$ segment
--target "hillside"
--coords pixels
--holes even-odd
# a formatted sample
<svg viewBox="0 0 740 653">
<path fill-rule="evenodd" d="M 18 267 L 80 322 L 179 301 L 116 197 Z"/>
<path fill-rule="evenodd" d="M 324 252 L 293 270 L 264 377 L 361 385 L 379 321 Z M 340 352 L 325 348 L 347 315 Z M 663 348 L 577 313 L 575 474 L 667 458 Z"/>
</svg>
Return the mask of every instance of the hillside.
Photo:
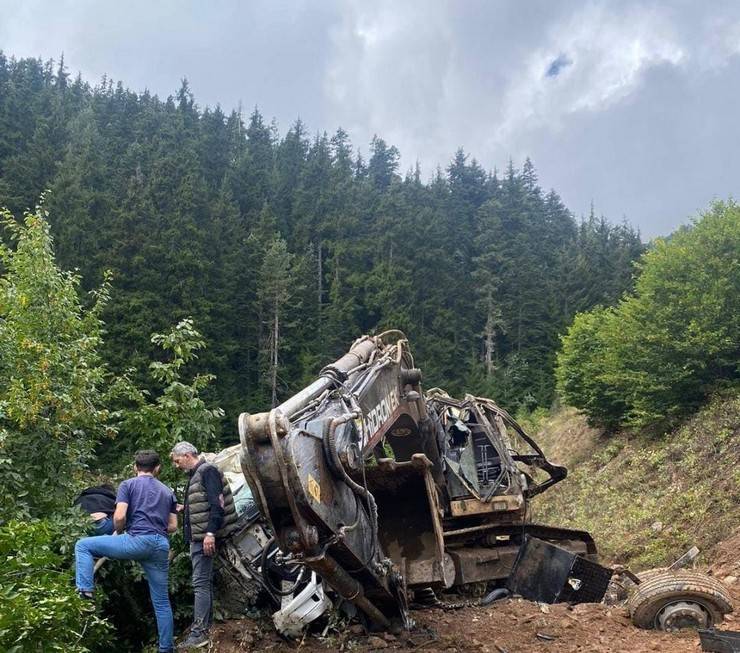
<svg viewBox="0 0 740 653">
<path fill-rule="evenodd" d="M 353 143 L 344 129 L 312 136 L 312 128 L 298 120 L 281 132 L 255 109 L 249 116 L 199 105 L 186 82 L 166 100 L 105 80 L 96 86 L 70 76 L 63 66 L 0 54 L 0 204 L 18 218 L 44 193 L 57 258 L 62 269 L 79 269 L 82 289 L 95 288 L 107 269 L 112 273 L 111 299 L 102 316 L 107 325 L 103 354 L 114 370 L 137 369 L 139 382 L 147 383 L 144 371 L 156 353 L 150 334 L 165 331 L 182 318 L 191 317 L 208 345 L 199 358 L 199 369 L 216 375 L 210 397 L 224 409 L 223 433 L 228 441 L 239 412 L 267 408 L 302 388 L 361 334 L 399 328 L 407 334 L 426 380 L 452 391 L 492 395 L 509 409 L 551 403 L 554 385 L 553 368 L 560 337 L 577 312 L 612 303 L 632 287 L 633 264 L 644 251 L 638 232 L 625 224 L 612 225 L 594 214 L 579 222 L 554 191 L 540 185 L 532 161 L 490 173 L 463 149 L 452 154 L 431 180 L 399 167 L 400 150 L 377 136 L 369 144 Z"/>
<path fill-rule="evenodd" d="M 716 395 L 702 410 L 676 430 L 658 438 L 626 430 L 613 436 L 588 426 L 583 416 L 573 409 L 564 409 L 541 423 L 537 439 L 551 459 L 569 466 L 569 478 L 534 501 L 534 521 L 588 529 L 593 533 L 606 563 L 626 563 L 635 570 L 667 564 L 695 543 L 702 551 L 697 567 L 724 581 L 736 602 L 740 597 L 738 545 L 740 540 L 740 394 Z M 363 651 L 423 649 L 433 651 L 521 652 L 545 649 L 562 653 L 662 652 L 667 653 L 694 653 L 701 650 L 697 633 L 687 630 L 672 634 L 635 628 L 624 609 L 600 604 L 543 606 L 518 599 L 508 599 L 484 608 L 470 607 L 457 611 L 413 611 L 417 627 L 410 635 L 366 636 L 359 626 L 328 628 L 322 637 L 317 631 L 304 637 L 298 648 L 308 651 L 351 650 Z M 281 640 L 268 623 L 247 619 L 219 624 L 214 637 L 219 651 L 238 652 L 258 646 L 278 651 L 294 650 L 295 644 Z M 724 628 L 734 629 L 736 617 L 728 614 Z"/>
<path fill-rule="evenodd" d="M 569 467 L 567 479 L 534 502 L 535 520 L 586 529 L 592 532 L 605 559 L 630 565 L 637 569 L 662 565 L 671 561 L 695 543 L 705 553 L 740 526 L 740 397 L 735 393 L 714 397 L 703 409 L 677 429 L 660 438 L 629 431 L 610 436 L 587 426 L 582 416 L 572 409 L 562 411 L 544 423 L 538 439 L 550 458 Z"/>
</svg>

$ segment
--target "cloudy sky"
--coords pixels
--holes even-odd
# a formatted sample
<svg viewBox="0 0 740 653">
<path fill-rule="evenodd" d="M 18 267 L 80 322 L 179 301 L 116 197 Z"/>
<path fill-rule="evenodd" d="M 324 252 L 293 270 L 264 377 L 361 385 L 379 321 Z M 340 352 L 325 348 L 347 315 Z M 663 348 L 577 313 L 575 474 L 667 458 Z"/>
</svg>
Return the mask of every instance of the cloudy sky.
<svg viewBox="0 0 740 653">
<path fill-rule="evenodd" d="M 56 58 L 63 52 L 69 69 L 94 83 L 105 74 L 136 91 L 147 89 L 164 97 L 177 91 L 182 77 L 188 78 L 198 104 L 250 110 L 256 105 L 267 118 L 275 118 L 282 134 L 298 116 L 314 131 L 347 129 L 356 147 L 365 152 L 374 133 L 400 148 L 404 170 L 419 160 L 425 178 L 446 165 L 460 145 L 487 169 L 504 168 L 511 157 L 517 166 L 529 155 L 545 188 L 554 187 L 577 216 L 588 212 L 590 204 L 613 222 L 625 218 L 649 237 L 667 234 L 715 199 L 740 194 L 740 2 L 730 0 L 658 2 L 639 1 L 585 2 L 462 0 L 294 0 L 144 1 L 110 2 L 98 0 L 0 0 L 0 47 L 7 55 Z"/>
</svg>

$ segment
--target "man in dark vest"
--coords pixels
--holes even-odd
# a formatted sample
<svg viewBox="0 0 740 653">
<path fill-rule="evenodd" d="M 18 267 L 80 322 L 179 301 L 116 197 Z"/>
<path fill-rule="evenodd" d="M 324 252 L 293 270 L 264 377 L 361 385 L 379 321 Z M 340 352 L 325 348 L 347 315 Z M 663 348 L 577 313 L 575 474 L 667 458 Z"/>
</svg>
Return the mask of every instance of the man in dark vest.
<svg viewBox="0 0 740 653">
<path fill-rule="evenodd" d="M 172 449 L 171 458 L 175 466 L 188 473 L 189 478 L 185 494 L 183 527 L 185 541 L 189 542 L 192 567 L 192 582 L 194 593 L 194 619 L 188 638 L 178 647 L 183 650 L 205 647 L 210 643 L 208 633 L 212 620 L 213 598 L 213 559 L 219 541 L 231 534 L 235 528 L 237 516 L 230 487 L 220 470 L 200 456 L 196 447 L 188 442 L 180 442 Z"/>
</svg>

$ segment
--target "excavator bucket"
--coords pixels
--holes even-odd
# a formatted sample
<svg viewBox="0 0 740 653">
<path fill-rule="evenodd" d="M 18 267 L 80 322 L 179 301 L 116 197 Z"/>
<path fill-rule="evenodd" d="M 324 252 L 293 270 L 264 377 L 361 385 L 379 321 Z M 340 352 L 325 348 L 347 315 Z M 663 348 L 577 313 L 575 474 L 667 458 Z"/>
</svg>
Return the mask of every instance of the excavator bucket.
<svg viewBox="0 0 740 653">
<path fill-rule="evenodd" d="M 407 462 L 397 462 L 389 457 L 379 460 L 377 466 L 367 469 L 368 488 L 374 495 L 378 510 L 378 536 L 383 549 L 402 572 L 407 586 L 435 586 L 447 588 L 452 584 L 454 577 L 454 567 L 451 557 L 445 553 L 440 516 L 441 512 L 431 471 L 431 464 L 424 454 L 418 454 Z"/>
</svg>

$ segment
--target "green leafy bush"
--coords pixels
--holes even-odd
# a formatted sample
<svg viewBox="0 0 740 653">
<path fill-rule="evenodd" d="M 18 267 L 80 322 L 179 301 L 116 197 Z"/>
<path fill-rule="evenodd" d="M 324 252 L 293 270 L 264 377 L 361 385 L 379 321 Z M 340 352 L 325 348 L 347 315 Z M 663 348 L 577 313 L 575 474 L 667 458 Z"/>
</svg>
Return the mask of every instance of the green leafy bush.
<svg viewBox="0 0 740 653">
<path fill-rule="evenodd" d="M 557 386 L 561 395 L 570 404 L 583 410 L 592 425 L 597 424 L 612 428 L 621 422 L 627 408 L 620 390 L 606 381 L 606 368 L 609 361 L 609 353 L 606 335 L 611 327 L 609 323 L 617 318 L 613 309 L 598 308 L 590 312 L 578 314 L 563 341 L 556 369 Z"/>
<path fill-rule="evenodd" d="M 131 375 L 112 376 L 99 355 L 104 327 L 99 314 L 108 299 L 108 280 L 84 302 L 80 297 L 80 277 L 57 267 L 43 199 L 41 205 L 18 222 L 6 211 L 0 217 L 10 238 L 0 246 L 3 274 L 0 278 L 0 497 L 0 651 L 93 651 L 111 626 L 85 611 L 87 606 L 76 596 L 72 571 L 74 543 L 90 525 L 81 511 L 68 508 L 78 490 L 97 481 L 89 466 L 94 462 L 115 476 L 126 475 L 136 448 L 154 448 L 165 458 L 175 441 L 186 439 L 203 448 L 213 444 L 222 410 L 209 407 L 200 395 L 215 378 L 203 372 L 185 380 L 183 370 L 206 345 L 190 319 L 181 320 L 169 333 L 152 335 L 152 342 L 163 349 L 163 359 L 150 364 L 152 387 L 161 389 L 156 395 L 133 384 Z M 107 648 L 139 646 L 156 633 L 145 583 L 139 565 L 114 563 L 105 565 L 98 577 L 102 608 L 119 632 Z M 191 613 L 190 566 L 181 535 L 173 537 L 173 549 L 177 554 L 170 579 L 177 617 L 184 619 Z M 173 485 L 184 482 L 185 477 L 165 463 L 162 478 Z"/>
<path fill-rule="evenodd" d="M 195 328 L 191 319 L 183 319 L 168 334 L 153 334 L 150 339 L 163 350 L 167 360 L 150 363 L 150 373 L 153 384 L 161 389 L 160 393 L 153 397 L 150 391 L 138 388 L 131 380 L 132 372 L 117 379 L 111 391 L 111 399 L 115 398 L 119 408 L 112 413 L 112 418 L 127 448 L 116 447 L 117 457 L 126 459 L 126 465 L 136 449 L 149 448 L 159 451 L 161 458 L 166 459 L 173 445 L 179 441 L 186 440 L 196 445 L 199 450 L 206 450 L 215 444 L 217 428 L 224 412 L 218 407 L 210 408 L 200 394 L 216 379 L 213 375 L 204 373 L 195 374 L 189 382 L 183 378 L 183 368 L 197 359 L 197 352 L 206 346 L 201 335 Z M 163 464 L 160 480 L 171 483 L 181 482 L 184 475 L 167 464 Z"/>
<path fill-rule="evenodd" d="M 624 298 L 616 308 L 608 310 L 599 309 L 578 316 L 564 338 L 558 361 L 557 375 L 559 392 L 568 403 L 583 410 L 593 422 L 611 426 L 619 423 L 666 426 L 699 406 L 713 390 L 738 382 L 740 367 L 740 206 L 732 202 L 718 202 L 691 227 L 679 231 L 668 240 L 658 240 L 642 260 L 634 294 Z"/>
<path fill-rule="evenodd" d="M 83 534 L 80 516 L 76 512 L 66 519 L 62 518 L 25 521 L 11 521 L 0 527 L 0 606 L 0 650 L 10 653 L 45 652 L 84 653 L 104 642 L 109 635 L 111 629 L 105 621 L 96 616 L 89 603 L 80 599 L 74 588 L 74 576 L 69 564 L 68 548 L 71 538 Z"/>
<path fill-rule="evenodd" d="M 105 435 L 108 413 L 104 404 L 105 370 L 98 353 L 101 337 L 100 311 L 108 298 L 108 280 L 92 295 L 89 307 L 85 307 L 79 297 L 79 276 L 61 271 L 56 264 L 43 202 L 34 213 L 27 213 L 19 223 L 7 211 L 0 211 L 0 221 L 11 238 L 0 246 L 0 259 L 5 273 L 0 279 L 0 497 L 0 522 L 21 516 L 42 517 L 59 507 L 69 505 L 97 441 Z"/>
<path fill-rule="evenodd" d="M 187 477 L 166 461 L 173 444 L 181 440 L 189 440 L 201 450 L 208 450 L 216 444 L 215 437 L 222 410 L 208 405 L 201 395 L 214 379 L 213 375 L 201 373 L 185 377 L 185 368 L 197 360 L 197 352 L 205 348 L 205 342 L 190 319 L 183 319 L 167 334 L 153 334 L 151 340 L 163 350 L 163 360 L 150 363 L 150 373 L 155 391 L 139 389 L 131 380 L 132 374 L 117 378 L 110 395 L 118 407 L 111 414 L 121 441 L 105 443 L 112 446 L 106 454 L 112 466 L 130 465 L 133 452 L 141 448 L 154 448 L 164 459 L 160 479 L 172 487 L 181 498 Z M 103 566 L 98 580 L 106 595 L 104 610 L 116 628 L 118 639 L 139 648 L 156 630 L 152 611 L 149 607 L 148 592 L 141 568 L 136 563 L 117 562 Z M 173 557 L 170 567 L 169 586 L 176 622 L 183 625 L 192 618 L 191 565 L 187 546 L 180 531 L 171 537 L 170 546 Z"/>
</svg>

